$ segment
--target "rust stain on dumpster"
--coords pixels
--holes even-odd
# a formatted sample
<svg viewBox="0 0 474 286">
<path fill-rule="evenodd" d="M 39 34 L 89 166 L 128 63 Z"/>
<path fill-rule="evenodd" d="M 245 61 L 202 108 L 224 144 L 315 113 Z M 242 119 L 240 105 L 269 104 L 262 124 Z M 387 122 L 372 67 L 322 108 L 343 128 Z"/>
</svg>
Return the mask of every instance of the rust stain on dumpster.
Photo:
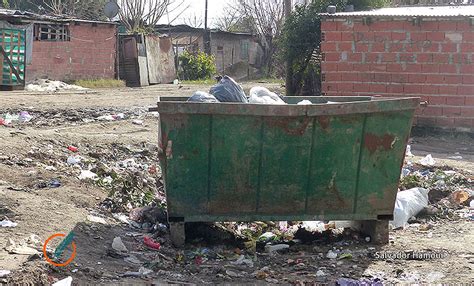
<svg viewBox="0 0 474 286">
<path fill-rule="evenodd" d="M 317 118 L 318 122 L 322 129 L 325 130 L 329 127 L 330 123 L 330 117 L 328 116 L 320 116 L 318 117 Z"/>
<path fill-rule="evenodd" d="M 372 154 L 380 148 L 383 148 L 383 150 L 388 151 L 392 149 L 393 148 L 393 144 L 395 141 L 395 137 L 392 135 L 386 134 L 382 136 L 378 136 L 374 134 L 370 133 L 366 133 L 364 137 L 364 144 L 371 154 Z"/>
<path fill-rule="evenodd" d="M 293 118 L 273 119 L 268 122 L 270 126 L 274 127 L 278 127 L 284 130 L 284 132 L 290 135 L 294 135 L 299 136 L 304 135 L 308 126 L 311 121 L 311 118 L 307 117 L 302 120 L 302 122 L 298 121 L 297 124 L 299 126 L 292 126 L 295 122 Z"/>
</svg>

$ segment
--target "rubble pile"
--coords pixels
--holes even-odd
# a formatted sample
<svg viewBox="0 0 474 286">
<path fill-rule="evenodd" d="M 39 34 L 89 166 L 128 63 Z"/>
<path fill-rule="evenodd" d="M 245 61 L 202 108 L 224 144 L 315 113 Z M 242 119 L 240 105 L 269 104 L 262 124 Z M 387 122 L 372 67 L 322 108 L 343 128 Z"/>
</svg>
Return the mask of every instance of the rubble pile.
<svg viewBox="0 0 474 286">
<path fill-rule="evenodd" d="M 90 89 L 88 89 L 77 85 L 69 84 L 65 83 L 61 81 L 57 81 L 46 79 L 37 79 L 35 80 L 27 83 L 25 87 L 25 90 L 31 92 L 52 92 L 65 91 L 63 90 L 70 91 L 85 91 Z"/>
</svg>

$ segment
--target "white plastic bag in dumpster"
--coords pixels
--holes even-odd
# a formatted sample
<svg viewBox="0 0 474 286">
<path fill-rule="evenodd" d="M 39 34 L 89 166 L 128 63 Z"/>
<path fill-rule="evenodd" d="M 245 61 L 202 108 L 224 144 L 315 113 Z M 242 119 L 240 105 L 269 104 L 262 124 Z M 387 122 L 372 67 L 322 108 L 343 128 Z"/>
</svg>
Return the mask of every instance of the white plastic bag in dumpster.
<svg viewBox="0 0 474 286">
<path fill-rule="evenodd" d="M 313 103 L 311 101 L 307 100 L 303 100 L 299 102 L 298 101 L 297 105 L 310 105 Z"/>
<path fill-rule="evenodd" d="M 240 102 L 247 103 L 248 101 L 246 96 L 241 86 L 235 82 L 232 78 L 228 76 L 224 76 L 219 82 L 210 89 L 210 94 L 216 97 L 219 102 Z"/>
<path fill-rule="evenodd" d="M 270 91 L 267 88 L 258 86 L 256 87 L 251 88 L 250 93 L 249 103 L 258 104 L 274 104 L 281 105 L 286 104 L 278 95 Z"/>
<path fill-rule="evenodd" d="M 191 102 L 212 103 L 216 103 L 219 102 L 216 98 L 216 97 L 206 92 L 201 91 L 197 91 L 186 101 Z"/>
<path fill-rule="evenodd" d="M 421 210 L 428 206 L 428 194 L 429 190 L 422 188 L 415 188 L 407 190 L 398 192 L 397 194 L 394 211 L 394 220 L 389 223 L 395 228 L 405 227 L 408 221 L 412 216 L 416 216 Z"/>
</svg>

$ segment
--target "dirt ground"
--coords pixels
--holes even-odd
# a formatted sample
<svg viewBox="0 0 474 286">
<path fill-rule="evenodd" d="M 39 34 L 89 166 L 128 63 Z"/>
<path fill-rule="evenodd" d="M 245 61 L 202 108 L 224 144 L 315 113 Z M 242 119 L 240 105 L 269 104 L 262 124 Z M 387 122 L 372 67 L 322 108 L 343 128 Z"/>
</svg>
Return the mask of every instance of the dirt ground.
<svg viewBox="0 0 474 286">
<path fill-rule="evenodd" d="M 344 277 L 389 283 L 468 283 L 474 281 L 474 225 L 472 219 L 449 216 L 442 218 L 428 218 L 405 229 L 390 231 L 390 244 L 382 246 L 371 245 L 358 238 L 342 239 L 304 244 L 295 244 L 287 251 L 275 254 L 257 253 L 242 250 L 239 245 L 225 242 L 211 244 L 202 239 L 188 243 L 184 252 L 173 249 L 166 234 L 158 240 L 163 244 L 159 251 L 146 248 L 142 241 L 148 230 L 135 228 L 118 220 L 100 207 L 109 192 L 99 185 L 77 179 L 79 171 L 64 163 L 70 154 L 68 146 L 77 146 L 80 154 L 108 158 L 115 163 L 130 157 L 145 161 L 152 166 L 156 160 L 153 152 L 147 155 L 145 151 L 155 149 L 157 142 L 157 117 L 147 111 L 161 95 L 190 96 L 194 90 L 207 90 L 208 86 L 186 85 L 161 85 L 144 88 L 52 93 L 1 92 L 0 97 L 0 115 L 9 112 L 27 111 L 37 119 L 30 124 L 17 124 L 10 127 L 0 126 L 0 221 L 5 217 L 19 224 L 13 228 L 0 228 L 0 270 L 11 270 L 10 274 L 0 278 L 0 284 L 29 284 L 47 285 L 69 276 L 73 277 L 73 284 L 125 285 L 170 283 L 185 284 L 235 283 L 302 284 L 332 283 Z M 426 136 L 411 138 L 411 151 L 416 156 L 407 159 L 414 162 L 431 153 L 437 165 L 460 171 L 474 180 L 474 145 L 471 137 L 465 136 L 451 137 Z M 35 233 L 43 242 L 54 233 L 66 234 L 73 231 L 77 252 L 74 262 L 66 267 L 55 267 L 45 262 L 41 255 L 27 255 L 11 254 L 6 250 L 8 238 L 18 243 Z M 113 237 L 121 237 L 128 250 L 138 261 L 131 262 L 119 254 L 109 253 Z M 431 253 L 431 258 L 380 258 L 381 254 L 410 252 Z M 126 119 L 111 121 L 90 121 L 100 115 L 124 113 Z M 325 256 L 330 249 L 340 253 L 351 252 L 351 259 L 330 259 Z M 142 265 L 155 271 L 146 275 L 124 274 L 128 271 L 137 272 Z M 37 187 L 55 178 L 62 183 L 59 188 Z M 253 265 L 232 263 L 242 254 L 253 260 Z M 105 218 L 103 223 L 90 222 L 89 215 Z M 274 91 L 282 91 L 280 84 L 264 84 Z M 459 206 L 452 214 L 465 214 L 469 210 Z M 428 231 L 419 227 L 428 221 L 431 227 Z M 256 84 L 246 82 L 244 89 Z M 142 120 L 144 124 L 137 124 L 136 119 Z M 196 251 L 206 254 L 195 255 Z M 72 252 L 68 247 L 66 255 Z"/>
</svg>

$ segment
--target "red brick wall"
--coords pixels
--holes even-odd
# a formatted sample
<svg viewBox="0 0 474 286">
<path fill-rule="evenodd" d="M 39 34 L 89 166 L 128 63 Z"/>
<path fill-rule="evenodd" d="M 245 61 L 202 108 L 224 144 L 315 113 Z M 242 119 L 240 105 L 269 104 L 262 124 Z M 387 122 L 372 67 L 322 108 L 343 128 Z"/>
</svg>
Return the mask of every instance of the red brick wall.
<svg viewBox="0 0 474 286">
<path fill-rule="evenodd" d="M 322 91 L 327 95 L 371 95 L 394 96 L 416 96 L 429 103 L 428 107 L 418 109 L 415 124 L 422 126 L 433 126 L 474 132 L 474 28 L 468 19 L 426 20 L 415 26 L 410 18 L 397 20 L 375 20 L 369 25 L 363 24 L 362 19 L 325 19 L 322 24 L 323 41 L 321 47 L 324 60 L 322 64 L 323 82 Z"/>
<path fill-rule="evenodd" d="M 56 80 L 70 80 L 83 79 L 106 78 L 114 78 L 115 74 L 116 32 L 116 25 L 101 24 L 94 26 L 90 23 L 81 23 L 77 25 L 71 22 L 70 27 L 70 41 L 60 41 L 56 42 L 46 41 L 33 41 L 33 55 L 31 65 L 27 66 L 27 80 L 46 77 Z"/>
</svg>

